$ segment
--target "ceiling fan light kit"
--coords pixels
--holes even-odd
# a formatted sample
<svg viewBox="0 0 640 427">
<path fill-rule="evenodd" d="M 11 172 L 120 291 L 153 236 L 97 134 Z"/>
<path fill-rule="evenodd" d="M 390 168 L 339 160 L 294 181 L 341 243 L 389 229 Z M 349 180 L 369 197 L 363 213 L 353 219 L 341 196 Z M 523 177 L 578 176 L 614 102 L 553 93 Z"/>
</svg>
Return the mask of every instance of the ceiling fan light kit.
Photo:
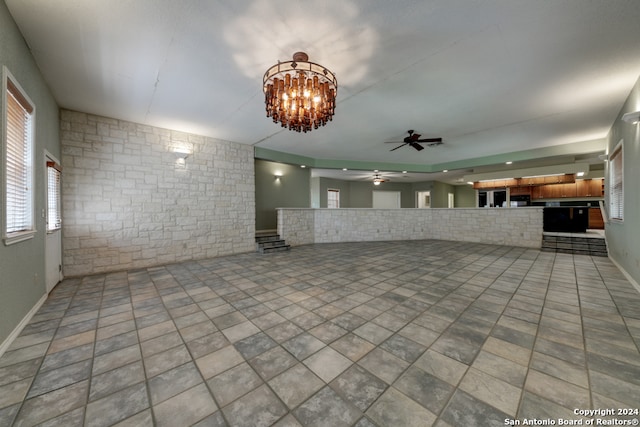
<svg viewBox="0 0 640 427">
<path fill-rule="evenodd" d="M 385 182 L 386 180 L 381 177 L 379 173 L 375 173 L 374 176 L 373 183 L 375 186 L 379 186 L 380 184 Z"/>
<path fill-rule="evenodd" d="M 335 112 L 335 101 L 338 87 L 337 80 L 334 74 L 324 66 L 308 61 L 308 55 L 303 52 L 295 52 L 292 61 L 281 62 L 269 68 L 265 73 L 263 79 L 263 90 L 265 95 L 266 115 L 282 126 L 291 130 L 305 133 L 324 125 L 331 120 Z"/>
<path fill-rule="evenodd" d="M 390 150 L 390 151 L 394 151 L 406 145 L 408 145 L 419 151 L 423 150 L 425 147 L 420 144 L 425 144 L 430 147 L 443 144 L 442 138 L 428 138 L 420 139 L 420 134 L 414 133 L 414 130 L 408 130 L 409 136 L 404 138 L 403 142 L 388 141 L 385 143 L 402 144 Z"/>
</svg>

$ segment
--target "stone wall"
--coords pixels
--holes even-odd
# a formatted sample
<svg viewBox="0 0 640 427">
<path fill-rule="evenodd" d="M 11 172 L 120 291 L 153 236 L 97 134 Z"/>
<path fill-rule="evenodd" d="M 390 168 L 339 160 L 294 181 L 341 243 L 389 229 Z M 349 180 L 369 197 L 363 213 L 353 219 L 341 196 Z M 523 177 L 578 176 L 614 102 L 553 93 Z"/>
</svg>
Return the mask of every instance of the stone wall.
<svg viewBox="0 0 640 427">
<path fill-rule="evenodd" d="M 485 209 L 481 208 L 431 209 L 299 209 L 283 208 L 278 210 L 278 233 L 292 245 L 339 242 L 435 239 L 474 242 L 525 247 L 540 248 L 542 243 L 543 221 L 542 208 L 523 208 Z"/>
<path fill-rule="evenodd" d="M 65 276 L 72 276 L 128 269 L 250 251 L 254 250 L 255 214 L 255 193 L 253 147 L 195 135 L 82 113 L 62 110 L 61 121 L 63 220 L 63 263 Z M 190 153 L 185 161 L 178 158 L 174 151 L 186 151 Z"/>
</svg>

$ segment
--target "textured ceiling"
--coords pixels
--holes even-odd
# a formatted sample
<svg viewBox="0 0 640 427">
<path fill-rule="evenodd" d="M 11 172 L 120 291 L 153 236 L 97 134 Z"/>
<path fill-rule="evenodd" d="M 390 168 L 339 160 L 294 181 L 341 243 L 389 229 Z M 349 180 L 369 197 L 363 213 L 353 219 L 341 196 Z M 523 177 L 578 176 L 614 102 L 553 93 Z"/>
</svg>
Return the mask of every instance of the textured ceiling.
<svg viewBox="0 0 640 427">
<path fill-rule="evenodd" d="M 188 0 L 5 0 L 60 107 L 204 135 L 314 159 L 344 161 L 345 165 L 428 171 L 471 168 L 500 162 L 506 153 L 527 152 L 514 158 L 525 160 L 583 151 L 596 152 L 640 73 L 640 8 L 637 0 L 418 0 L 414 1 L 364 0 Z M 264 71 L 279 60 L 286 61 L 299 49 L 336 73 L 339 83 L 336 116 L 326 127 L 304 134 L 284 130 L 265 117 L 261 84 Z M 401 141 L 409 128 L 426 137 L 442 137 L 445 144 L 418 152 L 408 146 L 394 151 L 384 141 Z"/>
</svg>

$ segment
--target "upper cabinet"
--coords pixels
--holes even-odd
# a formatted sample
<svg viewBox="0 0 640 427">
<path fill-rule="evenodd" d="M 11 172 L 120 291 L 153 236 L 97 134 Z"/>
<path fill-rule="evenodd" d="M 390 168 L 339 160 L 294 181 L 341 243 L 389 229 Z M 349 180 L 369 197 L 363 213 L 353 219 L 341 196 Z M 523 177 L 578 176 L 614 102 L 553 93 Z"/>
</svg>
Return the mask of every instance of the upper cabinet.
<svg viewBox="0 0 640 427">
<path fill-rule="evenodd" d="M 531 199 L 585 198 L 589 198 L 593 197 L 602 198 L 604 195 L 604 179 L 600 178 L 588 179 L 575 179 L 570 175 L 563 176 L 512 179 L 508 180 L 497 180 L 485 182 L 478 182 L 474 183 L 474 189 L 488 189 L 509 187 L 511 196 L 531 195 Z M 542 182 L 547 179 L 547 183 Z"/>
<path fill-rule="evenodd" d="M 547 199 L 570 198 L 603 197 L 603 179 L 578 179 L 573 183 L 555 184 L 543 185 L 532 187 L 531 196 L 532 199 Z"/>
</svg>

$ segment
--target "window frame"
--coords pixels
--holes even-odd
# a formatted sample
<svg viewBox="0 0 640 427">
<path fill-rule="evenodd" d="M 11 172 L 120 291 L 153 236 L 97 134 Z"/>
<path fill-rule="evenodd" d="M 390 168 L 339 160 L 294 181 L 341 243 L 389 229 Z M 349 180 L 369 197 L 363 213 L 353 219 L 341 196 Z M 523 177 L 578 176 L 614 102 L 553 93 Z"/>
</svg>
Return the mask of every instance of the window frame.
<svg viewBox="0 0 640 427">
<path fill-rule="evenodd" d="M 2 123 L 2 141 L 1 160 L 3 165 L 0 180 L 0 195 L 2 199 L 0 203 L 0 224 L 2 228 L 2 237 L 5 245 L 9 245 L 27 240 L 32 239 L 37 232 L 36 226 L 35 203 L 35 187 L 36 183 L 35 176 L 36 107 L 17 80 L 9 71 L 5 65 L 2 69 L 1 119 Z M 12 91 L 12 96 L 27 112 L 29 116 L 28 120 L 27 161 L 25 165 L 27 186 L 25 208 L 26 228 L 23 230 L 8 232 L 7 174 L 8 150 L 8 91 Z"/>
<path fill-rule="evenodd" d="M 338 189 L 328 188 L 327 191 L 327 208 L 334 209 L 340 208 L 340 190 Z M 336 205 L 337 206 L 332 206 L 331 202 L 331 198 L 328 196 L 333 193 L 337 194 Z"/>
<path fill-rule="evenodd" d="M 620 223 L 624 222 L 624 147 L 623 140 L 620 140 L 609 156 L 608 161 L 608 209 L 610 221 Z"/>
</svg>

